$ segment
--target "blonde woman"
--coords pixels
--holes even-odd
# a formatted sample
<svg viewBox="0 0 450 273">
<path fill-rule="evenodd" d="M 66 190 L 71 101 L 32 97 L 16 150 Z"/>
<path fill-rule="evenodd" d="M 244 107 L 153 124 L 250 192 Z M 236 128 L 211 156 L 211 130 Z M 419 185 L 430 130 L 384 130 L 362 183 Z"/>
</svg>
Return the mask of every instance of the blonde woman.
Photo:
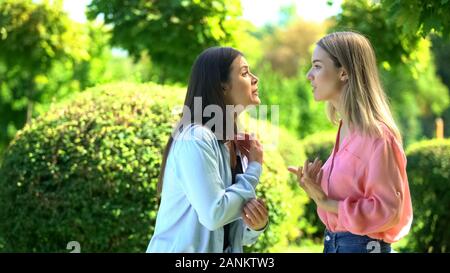
<svg viewBox="0 0 450 273">
<path fill-rule="evenodd" d="M 350 32 L 338 32 L 327 35 L 318 41 L 312 57 L 312 67 L 306 76 L 311 83 L 316 101 L 327 101 L 329 119 L 339 126 L 335 145 L 331 155 L 322 167 L 321 161 L 305 162 L 304 167 L 289 167 L 289 171 L 296 174 L 300 185 L 316 204 L 319 217 L 326 227 L 324 245 L 324 253 L 347 252 L 391 252 L 391 243 L 396 242 L 409 232 L 412 220 L 412 207 L 406 171 L 406 159 L 402 146 L 401 136 L 390 111 L 385 94 L 380 83 L 374 51 L 368 39 L 358 33 Z"/>
</svg>

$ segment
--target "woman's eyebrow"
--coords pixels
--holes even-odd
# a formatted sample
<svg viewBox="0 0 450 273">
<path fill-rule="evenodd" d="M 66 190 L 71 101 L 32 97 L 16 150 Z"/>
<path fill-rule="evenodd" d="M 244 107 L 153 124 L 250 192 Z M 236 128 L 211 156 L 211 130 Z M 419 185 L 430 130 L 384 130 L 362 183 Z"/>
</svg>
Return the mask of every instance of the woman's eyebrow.
<svg viewBox="0 0 450 273">
<path fill-rule="evenodd" d="M 239 68 L 243 69 L 241 68 L 247 68 L 248 70 L 248 65 L 243 65 Z"/>
<path fill-rule="evenodd" d="M 314 59 L 312 62 L 312 63 L 317 62 L 322 62 L 322 61 L 318 59 Z"/>
</svg>

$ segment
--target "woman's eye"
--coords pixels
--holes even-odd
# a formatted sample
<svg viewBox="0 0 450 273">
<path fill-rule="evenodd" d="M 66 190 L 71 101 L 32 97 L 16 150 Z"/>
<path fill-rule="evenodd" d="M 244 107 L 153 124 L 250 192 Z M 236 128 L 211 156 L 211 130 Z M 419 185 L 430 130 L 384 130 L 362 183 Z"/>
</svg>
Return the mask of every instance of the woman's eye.
<svg viewBox="0 0 450 273">
<path fill-rule="evenodd" d="M 250 72 L 245 72 L 241 75 L 243 76 L 247 76 L 249 73 Z"/>
<path fill-rule="evenodd" d="M 318 65 L 314 65 L 314 68 L 322 68 Z"/>
</svg>

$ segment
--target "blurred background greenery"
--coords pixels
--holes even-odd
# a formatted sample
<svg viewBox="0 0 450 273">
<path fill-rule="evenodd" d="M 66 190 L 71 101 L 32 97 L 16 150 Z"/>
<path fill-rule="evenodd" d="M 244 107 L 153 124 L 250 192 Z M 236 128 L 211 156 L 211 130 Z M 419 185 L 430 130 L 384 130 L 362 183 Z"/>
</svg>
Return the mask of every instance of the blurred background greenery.
<svg viewBox="0 0 450 273">
<path fill-rule="evenodd" d="M 221 45 L 236 47 L 244 53 L 253 71 L 260 79 L 260 95 L 263 105 L 279 105 L 279 128 L 279 146 L 272 152 L 263 177 L 260 195 L 269 200 L 272 228 L 248 251 L 297 252 L 320 252 L 323 228 L 315 212 L 315 208 L 285 170 L 288 164 L 297 164 L 316 156 L 326 159 L 331 152 L 336 130 L 326 119 L 324 104 L 315 102 L 306 77 L 314 44 L 322 35 L 337 30 L 356 30 L 369 38 L 375 48 L 383 84 L 404 138 L 415 216 L 412 233 L 393 247 L 398 251 L 450 252 L 449 212 L 450 196 L 450 144 L 444 139 L 450 137 L 450 54 L 450 1 L 389 0 L 317 1 L 187 0 L 148 1 L 88 0 L 82 1 L 68 0 L 0 0 L 0 251 L 66 252 L 65 243 L 77 239 L 87 251 L 144 251 L 152 233 L 157 205 L 154 187 L 158 173 L 162 149 L 173 121 L 172 109 L 182 103 L 191 65 L 198 54 L 207 47 Z M 436 121 L 439 117 L 444 123 L 443 135 L 437 134 Z M 74 18 L 75 10 L 83 10 L 82 17 Z"/>
</svg>

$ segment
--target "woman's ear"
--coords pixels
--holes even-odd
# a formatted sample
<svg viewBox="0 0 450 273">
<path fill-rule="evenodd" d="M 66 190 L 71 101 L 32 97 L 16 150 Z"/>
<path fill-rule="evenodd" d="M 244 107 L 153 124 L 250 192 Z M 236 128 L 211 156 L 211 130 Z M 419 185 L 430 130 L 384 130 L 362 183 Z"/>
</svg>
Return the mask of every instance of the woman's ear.
<svg viewBox="0 0 450 273">
<path fill-rule="evenodd" d="M 230 87 L 228 83 L 221 83 L 222 90 L 224 93 L 224 95 L 228 95 L 227 94 L 230 89 Z"/>
<path fill-rule="evenodd" d="M 343 68 L 341 68 L 340 76 L 340 80 L 344 82 L 347 82 L 348 80 L 348 76 L 347 71 Z"/>
</svg>

